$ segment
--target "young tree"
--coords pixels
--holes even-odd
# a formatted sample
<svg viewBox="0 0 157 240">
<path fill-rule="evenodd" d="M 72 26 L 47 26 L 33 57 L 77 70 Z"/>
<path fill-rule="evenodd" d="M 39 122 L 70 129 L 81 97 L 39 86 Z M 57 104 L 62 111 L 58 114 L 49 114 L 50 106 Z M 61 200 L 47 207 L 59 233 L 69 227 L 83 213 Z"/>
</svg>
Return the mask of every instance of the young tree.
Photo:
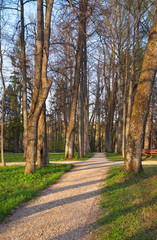
<svg viewBox="0 0 157 240">
<path fill-rule="evenodd" d="M 123 171 L 133 172 L 137 173 L 143 170 L 141 162 L 141 152 L 142 148 L 143 140 L 144 129 L 147 117 L 149 106 L 150 99 L 153 83 L 157 69 L 157 9 L 156 12 L 153 23 L 150 33 L 145 53 L 141 72 L 135 96 L 132 112 L 130 126 L 127 143 L 126 150 L 126 157 L 124 162 Z"/>
</svg>

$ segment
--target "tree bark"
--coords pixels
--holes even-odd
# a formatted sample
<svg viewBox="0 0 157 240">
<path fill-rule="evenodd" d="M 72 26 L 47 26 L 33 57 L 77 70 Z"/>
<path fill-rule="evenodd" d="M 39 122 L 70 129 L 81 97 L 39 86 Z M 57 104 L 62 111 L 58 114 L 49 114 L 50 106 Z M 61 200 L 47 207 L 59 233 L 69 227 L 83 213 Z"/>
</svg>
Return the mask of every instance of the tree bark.
<svg viewBox="0 0 157 240">
<path fill-rule="evenodd" d="M 150 108 L 149 113 L 147 117 L 146 125 L 145 129 L 144 144 L 144 149 L 150 149 L 150 143 L 151 133 L 152 119 L 152 113 Z"/>
<path fill-rule="evenodd" d="M 24 7 L 23 0 L 20 0 L 21 6 L 21 64 L 22 68 L 23 86 L 23 125 L 24 129 L 23 136 L 23 145 L 24 155 L 24 159 L 26 159 L 27 147 L 28 128 L 28 124 L 27 109 L 27 95 L 26 78 L 26 64 L 25 47 L 24 29 Z"/>
<path fill-rule="evenodd" d="M 84 1 L 80 0 L 79 3 L 79 29 L 77 45 L 76 60 L 75 73 L 74 80 L 74 84 L 72 100 L 71 107 L 70 117 L 67 129 L 66 139 L 65 152 L 65 157 L 66 159 L 70 159 L 74 157 L 74 145 L 75 131 L 76 117 L 76 113 L 78 94 L 78 90 L 80 78 L 80 71 L 82 55 L 83 47 L 84 34 L 83 27 L 83 22 L 85 15 L 84 8 L 85 0 Z"/>
<path fill-rule="evenodd" d="M 118 93 L 118 119 L 117 134 L 117 149 L 118 153 L 121 153 L 122 151 L 122 108 L 121 104 L 122 106 L 121 93 L 121 74 L 120 59 L 120 51 L 118 51 L 118 55 L 117 58 L 118 56 L 117 65 L 117 77 Z"/>
<path fill-rule="evenodd" d="M 44 106 L 40 115 L 38 125 L 38 134 L 37 151 L 37 164 L 38 168 L 46 167 L 48 162 L 48 155 L 47 140 L 46 123 L 46 107 L 44 103 Z"/>
<path fill-rule="evenodd" d="M 123 110 L 123 128 L 122 143 L 122 154 L 123 158 L 125 157 L 126 147 L 126 104 L 127 88 L 128 68 L 127 70 L 128 66 L 128 48 L 127 46 L 126 54 L 126 58 L 125 65 L 126 63 L 125 70 L 125 76 L 124 91 L 124 95 Z"/>
<path fill-rule="evenodd" d="M 84 107 L 83 90 L 83 79 L 81 79 L 79 84 L 78 95 L 78 122 L 79 126 L 78 131 L 78 141 L 79 149 L 78 154 L 79 152 L 79 158 L 82 158 L 84 155 Z M 81 78 L 83 77 L 82 75 Z"/>
<path fill-rule="evenodd" d="M 35 171 L 36 154 L 37 140 L 37 130 L 39 117 L 46 100 L 49 91 L 52 83 L 52 79 L 47 80 L 47 69 L 49 53 L 50 28 L 51 22 L 51 16 L 53 4 L 54 0 L 50 0 L 46 1 L 45 27 L 45 29 L 44 30 L 43 23 L 43 0 L 38 0 L 38 34 L 37 32 L 38 38 L 37 49 L 36 62 L 35 83 L 32 100 L 30 112 L 28 122 L 28 137 L 27 152 L 26 161 L 25 174 L 32 173 L 36 172 Z M 43 35 L 44 37 L 44 42 L 43 39 Z"/>
<path fill-rule="evenodd" d="M 1 158 L 2 166 L 5 166 L 6 165 L 4 157 L 4 107 L 5 91 L 5 85 L 3 73 L 3 58 L 2 51 L 1 47 L 2 48 L 1 44 L 2 40 L 1 29 L 1 9 L 0 12 L 0 74 L 3 87 L 2 102 L 2 106 L 1 121 Z M 1 6 L 3 5 L 3 1 L 2 0 Z"/>
<path fill-rule="evenodd" d="M 137 173 L 143 170 L 141 162 L 141 153 L 143 141 L 144 128 L 149 108 L 149 105 L 150 99 L 153 83 L 157 69 L 157 10 L 156 12 L 153 23 L 150 33 L 149 38 L 146 49 L 144 58 L 140 77 L 135 96 L 132 112 L 129 132 L 126 150 L 126 157 L 124 162 L 123 171 L 126 171 L 133 172 Z"/>
</svg>

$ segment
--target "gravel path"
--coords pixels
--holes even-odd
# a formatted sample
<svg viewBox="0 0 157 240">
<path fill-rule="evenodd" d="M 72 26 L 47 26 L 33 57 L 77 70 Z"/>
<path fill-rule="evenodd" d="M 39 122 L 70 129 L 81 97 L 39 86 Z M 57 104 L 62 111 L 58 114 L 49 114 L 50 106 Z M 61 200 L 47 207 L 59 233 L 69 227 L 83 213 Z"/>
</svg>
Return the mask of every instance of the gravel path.
<svg viewBox="0 0 157 240">
<path fill-rule="evenodd" d="M 42 191 L 40 196 L 22 208 L 18 210 L 10 217 L 8 222 L 0 224 L 0 239 L 5 240 L 45 240 L 91 240 L 91 231 L 92 230 L 91 223 L 94 223 L 98 214 L 99 208 L 98 204 L 99 200 L 101 186 L 106 178 L 106 171 L 110 166 L 123 164 L 120 162 L 112 162 L 108 161 L 103 153 L 96 153 L 93 157 L 86 161 L 74 162 L 73 163 L 75 167 L 69 172 L 64 175 L 57 183 Z"/>
<path fill-rule="evenodd" d="M 75 166 L 72 170 L 64 175 L 58 182 L 42 192 L 41 195 L 21 209 L 17 210 L 9 220 L 7 223 L 2 223 L 0 226 L 0 239 L 4 240 L 8 240 L 12 239 L 17 240 L 63 240 L 86 239 L 90 239 L 90 229 L 89 225 L 97 219 L 95 217 L 98 210 L 98 200 L 99 198 L 101 185 L 105 178 L 107 168 L 113 165 L 117 165 L 117 163 L 108 161 L 103 153 L 96 153 L 93 157 L 86 161 L 82 162 L 78 162 L 74 164 Z"/>
</svg>

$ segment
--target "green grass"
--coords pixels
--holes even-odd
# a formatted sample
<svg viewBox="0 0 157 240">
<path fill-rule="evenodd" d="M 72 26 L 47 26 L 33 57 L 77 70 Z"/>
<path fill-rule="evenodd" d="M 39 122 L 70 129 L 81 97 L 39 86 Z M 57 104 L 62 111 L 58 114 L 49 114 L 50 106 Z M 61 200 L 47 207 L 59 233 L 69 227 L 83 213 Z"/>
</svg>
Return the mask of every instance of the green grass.
<svg viewBox="0 0 157 240">
<path fill-rule="evenodd" d="M 124 160 L 121 154 L 119 153 L 105 153 L 108 160 L 113 161 L 124 161 Z M 142 161 L 157 161 L 157 156 L 144 156 L 143 154 L 142 159 Z"/>
<path fill-rule="evenodd" d="M 4 217 L 11 213 L 12 210 L 18 208 L 19 204 L 20 204 L 31 199 L 39 194 L 39 191 L 45 188 L 49 185 L 55 183 L 63 173 L 69 171 L 72 166 L 73 165 L 67 164 L 47 164 L 49 165 L 45 168 L 40 169 L 36 169 L 36 172 L 33 174 L 24 175 L 24 166 L 12 166 L 0 167 L 0 220 L 1 222 L 4 218 Z"/>
<path fill-rule="evenodd" d="M 5 163 L 6 162 L 25 162 L 25 160 L 23 158 L 23 153 L 14 153 L 16 154 L 11 153 L 9 154 L 4 154 Z M 1 153 L 0 155 L 0 162 L 1 160 Z"/>
<path fill-rule="evenodd" d="M 122 155 L 119 153 L 105 153 L 108 160 L 113 161 L 123 161 Z"/>
<path fill-rule="evenodd" d="M 157 156 L 144 156 L 143 154 L 142 159 L 142 161 L 157 161 Z"/>
<path fill-rule="evenodd" d="M 93 239 L 112 240 L 157 240 L 157 166 L 144 166 L 144 172 L 137 174 L 130 175 L 126 173 L 121 172 L 122 167 L 114 167 L 110 168 L 109 173 L 109 178 L 105 181 L 105 185 L 102 190 L 102 194 L 101 203 L 102 210 L 101 219 L 98 221 L 94 235 Z"/>
<path fill-rule="evenodd" d="M 6 162 L 25 162 L 25 159 L 23 159 L 23 153 L 16 153 L 14 154 L 6 154 L 4 155 L 5 161 Z M 65 154 L 63 153 L 50 153 L 49 157 L 49 161 L 64 161 L 64 158 Z M 94 155 L 93 153 L 88 154 L 84 157 L 82 159 L 78 158 L 78 153 L 75 153 L 74 156 L 75 157 L 71 160 L 77 161 L 76 160 L 80 161 L 78 160 L 86 160 Z M 1 154 L 0 156 L 0 163 L 1 161 Z"/>
<path fill-rule="evenodd" d="M 51 153 L 49 157 L 49 161 L 64 161 L 65 154 L 63 153 Z M 76 160 L 81 161 L 79 160 L 83 161 L 81 160 L 86 160 L 93 156 L 95 154 L 91 153 L 90 153 L 86 155 L 82 158 L 80 158 L 78 157 L 78 153 L 76 153 L 75 152 L 74 157 L 73 159 L 70 159 L 70 161 L 78 161 Z"/>
</svg>

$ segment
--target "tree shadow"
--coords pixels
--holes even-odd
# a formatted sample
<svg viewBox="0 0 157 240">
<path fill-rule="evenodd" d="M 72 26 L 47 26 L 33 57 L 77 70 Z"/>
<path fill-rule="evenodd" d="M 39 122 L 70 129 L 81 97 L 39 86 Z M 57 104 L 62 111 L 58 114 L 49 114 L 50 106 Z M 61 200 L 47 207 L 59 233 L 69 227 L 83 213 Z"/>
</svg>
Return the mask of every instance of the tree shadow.
<svg viewBox="0 0 157 240">
<path fill-rule="evenodd" d="M 128 176 L 127 175 L 124 181 L 125 182 L 122 182 L 116 183 L 110 186 L 107 186 L 102 189 L 102 193 L 105 194 L 105 192 L 117 190 L 115 189 L 124 189 L 128 187 L 138 183 L 142 181 L 150 178 L 154 176 L 156 176 L 156 174 L 154 173 L 150 175 L 148 174 L 144 171 L 145 172 L 141 172 L 141 173 Z M 111 179 L 115 174 L 113 174 L 108 177 L 107 178 L 107 179 Z M 130 178 L 132 178 L 131 180 L 130 182 Z M 152 167 L 148 168 L 151 169 L 151 168 Z M 153 167 L 152 168 L 153 170 Z"/>
<path fill-rule="evenodd" d="M 75 172 L 87 170 L 96 169 L 102 168 L 100 169 L 105 168 L 103 169 L 108 168 L 114 166 L 119 166 L 123 164 L 122 162 L 109 162 L 95 163 L 96 162 L 88 164 L 80 165 L 76 165 L 75 168 L 72 169 L 71 172 Z"/>
<path fill-rule="evenodd" d="M 97 196 L 101 194 L 101 190 L 100 189 L 89 192 L 77 195 L 70 197 L 59 199 L 52 201 L 37 205 L 30 207 L 28 207 L 24 208 L 22 212 L 22 217 L 21 215 L 17 213 L 16 218 L 17 219 L 18 219 L 30 216 L 35 214 L 38 213 L 55 208 L 60 206 L 64 206 L 64 205 L 72 203 L 81 201 L 82 200 L 89 199 L 95 196 Z"/>
<path fill-rule="evenodd" d="M 69 185 L 65 187 L 55 188 L 54 188 L 52 184 L 52 189 L 43 191 L 41 194 L 41 196 L 44 196 L 50 194 L 59 192 L 68 190 L 77 188 L 85 186 L 87 186 L 99 183 L 104 182 L 104 179 L 100 179 L 100 180 L 91 181 L 83 183 L 73 185 Z"/>
<path fill-rule="evenodd" d="M 140 240 L 138 239 L 143 240 L 157 240 L 157 226 L 155 225 L 156 226 L 151 226 L 148 228 L 139 230 L 139 231 L 132 236 L 131 237 L 127 237 L 123 240 Z"/>
</svg>

